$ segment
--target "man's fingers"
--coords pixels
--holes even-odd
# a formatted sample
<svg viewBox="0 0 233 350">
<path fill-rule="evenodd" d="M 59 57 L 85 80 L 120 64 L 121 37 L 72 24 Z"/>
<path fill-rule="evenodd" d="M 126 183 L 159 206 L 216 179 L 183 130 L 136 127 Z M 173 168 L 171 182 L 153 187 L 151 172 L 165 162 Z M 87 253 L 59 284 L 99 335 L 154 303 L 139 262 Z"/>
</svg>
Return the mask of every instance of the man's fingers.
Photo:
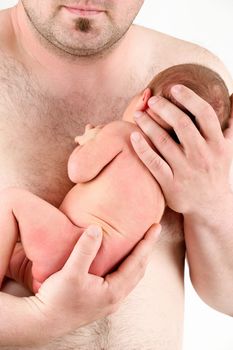
<svg viewBox="0 0 233 350">
<path fill-rule="evenodd" d="M 164 182 L 168 181 L 171 177 L 172 173 L 170 168 L 168 164 L 154 151 L 140 133 L 136 132 L 135 134 L 135 132 L 131 134 L 131 139 L 132 145 L 136 153 L 141 160 L 159 183 L 162 186 Z"/>
<path fill-rule="evenodd" d="M 100 226 L 90 225 L 84 232 L 79 239 L 74 248 L 63 269 L 69 270 L 71 272 L 75 271 L 77 274 L 77 276 L 81 276 L 87 274 L 91 265 L 91 264 L 96 256 L 101 245 L 102 239 L 102 230 Z"/>
<path fill-rule="evenodd" d="M 158 240 L 161 230 L 161 224 L 153 224 L 147 232 L 143 239 L 139 242 L 132 252 L 124 261 L 119 267 L 116 271 L 105 277 L 105 282 L 107 282 L 109 287 L 109 291 L 113 299 L 115 299 L 111 301 L 118 303 L 122 299 L 126 297 L 138 283 L 143 276 L 145 272 L 149 259 L 150 255 L 154 249 L 155 244 Z"/>
<path fill-rule="evenodd" d="M 148 102 L 148 104 L 153 113 L 161 118 L 168 124 L 170 125 L 175 132 L 181 144 L 186 148 L 191 148 L 201 143 L 203 138 L 199 131 L 194 124 L 188 115 L 177 106 L 165 98 L 161 96 L 153 96 Z"/>
<path fill-rule="evenodd" d="M 224 132 L 224 137 L 228 139 L 231 139 L 233 142 L 233 116 L 231 116 L 230 120 L 228 122 L 228 126 L 226 130 Z"/>
<path fill-rule="evenodd" d="M 220 123 L 218 118 L 212 106 L 204 100 L 193 91 L 187 87 L 183 85 L 177 85 L 172 87 L 171 92 L 175 99 L 180 103 L 190 112 L 194 115 L 200 127 L 202 135 L 209 140 L 217 141 L 222 139 L 222 133 Z"/>
<path fill-rule="evenodd" d="M 180 167 L 183 159 L 183 153 L 180 147 L 172 138 L 167 131 L 160 126 L 147 112 L 135 112 L 135 120 L 138 126 L 141 128 L 145 135 L 147 135 L 152 143 L 161 154 L 165 158 L 169 165 L 174 164 L 174 159 L 178 159 L 177 160 Z"/>
<path fill-rule="evenodd" d="M 230 139 L 233 141 L 233 93 L 230 98 L 231 100 L 231 112 L 230 117 L 228 122 L 228 126 L 226 130 L 225 129 L 224 134 L 225 138 Z"/>
</svg>

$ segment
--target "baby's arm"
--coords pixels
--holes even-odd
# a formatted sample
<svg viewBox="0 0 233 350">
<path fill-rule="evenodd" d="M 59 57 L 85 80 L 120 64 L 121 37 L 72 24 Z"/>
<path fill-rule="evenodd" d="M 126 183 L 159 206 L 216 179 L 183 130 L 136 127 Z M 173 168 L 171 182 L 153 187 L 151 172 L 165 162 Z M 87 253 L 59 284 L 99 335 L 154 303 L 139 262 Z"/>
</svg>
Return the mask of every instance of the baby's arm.
<svg viewBox="0 0 233 350">
<path fill-rule="evenodd" d="M 95 132 L 95 136 L 91 138 L 86 138 L 88 142 L 83 142 L 82 145 L 75 148 L 70 157 L 68 163 L 68 175 L 72 182 L 77 183 L 83 182 L 87 182 L 91 180 L 97 176 L 103 168 L 115 158 L 118 154 L 122 152 L 123 148 L 123 142 L 121 137 L 118 136 L 120 131 L 117 122 L 113 122 L 100 129 L 94 128 Z M 79 143 L 80 137 L 76 137 L 76 139 Z M 92 130 L 88 130 L 88 132 Z"/>
<path fill-rule="evenodd" d="M 33 262 L 32 269 L 34 279 L 34 286 L 39 286 L 37 282 L 43 282 L 47 277 L 61 268 L 69 256 L 83 229 L 80 229 L 73 225 L 65 215 L 55 207 L 40 198 L 29 192 L 18 188 L 10 188 L 0 192 L 0 288 L 7 270 L 14 248 L 19 236 L 20 236 L 27 258 Z"/>
</svg>

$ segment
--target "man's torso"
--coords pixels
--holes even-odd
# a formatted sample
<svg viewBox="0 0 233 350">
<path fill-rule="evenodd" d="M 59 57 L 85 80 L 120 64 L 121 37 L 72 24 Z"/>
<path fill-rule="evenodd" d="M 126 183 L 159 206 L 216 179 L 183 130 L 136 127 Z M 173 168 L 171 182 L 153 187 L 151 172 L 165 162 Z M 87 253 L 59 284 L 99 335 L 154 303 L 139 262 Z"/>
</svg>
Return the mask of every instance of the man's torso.
<svg viewBox="0 0 233 350">
<path fill-rule="evenodd" d="M 14 54 L 14 50 L 1 47 L 0 58 L 0 84 L 2 93 L 0 97 L 0 111 L 1 115 L 0 128 L 1 135 L 0 142 L 0 166 L 1 170 L 0 181 L 0 189 L 10 186 L 18 186 L 29 190 L 58 207 L 65 195 L 73 185 L 67 177 L 67 160 L 74 146 L 74 137 L 82 132 L 85 125 L 89 122 L 95 125 L 120 119 L 129 99 L 145 87 L 156 73 L 173 64 L 195 61 L 195 49 L 191 45 L 141 27 L 133 27 L 135 38 L 141 42 L 141 48 L 132 53 L 132 65 L 128 75 L 119 77 L 119 81 L 113 83 L 118 85 L 117 93 L 104 86 L 95 86 L 95 93 L 78 87 L 84 84 L 76 80 L 72 82 L 74 88 L 70 91 L 60 88 L 55 80 L 47 84 L 40 74 L 27 64 L 22 55 Z M 162 237 L 156 248 L 144 278 L 124 302 L 116 313 L 79 330 L 41 349 L 51 350 L 60 349 L 96 349 L 163 350 L 180 349 L 182 334 L 183 310 L 183 271 L 184 247 L 181 217 L 167 210 L 162 221 L 163 229 Z M 0 15 L 7 16 L 7 12 Z M 184 49 L 187 50 L 184 57 Z"/>
</svg>

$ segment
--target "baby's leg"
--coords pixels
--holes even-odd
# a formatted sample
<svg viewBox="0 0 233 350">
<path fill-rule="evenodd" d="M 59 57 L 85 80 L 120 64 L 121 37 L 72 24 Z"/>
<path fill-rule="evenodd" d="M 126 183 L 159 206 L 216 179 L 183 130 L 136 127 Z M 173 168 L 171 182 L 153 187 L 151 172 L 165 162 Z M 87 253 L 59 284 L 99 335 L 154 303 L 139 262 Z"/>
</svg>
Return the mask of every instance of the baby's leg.
<svg viewBox="0 0 233 350">
<path fill-rule="evenodd" d="M 42 283 L 48 276 L 57 271 L 62 267 L 70 254 L 75 244 L 82 233 L 83 229 L 77 227 L 58 209 L 42 199 L 27 191 L 16 188 L 10 188 L 0 192 L 0 285 L 5 274 L 15 245 L 20 236 L 26 255 L 32 262 L 32 270 L 33 278 Z"/>
</svg>

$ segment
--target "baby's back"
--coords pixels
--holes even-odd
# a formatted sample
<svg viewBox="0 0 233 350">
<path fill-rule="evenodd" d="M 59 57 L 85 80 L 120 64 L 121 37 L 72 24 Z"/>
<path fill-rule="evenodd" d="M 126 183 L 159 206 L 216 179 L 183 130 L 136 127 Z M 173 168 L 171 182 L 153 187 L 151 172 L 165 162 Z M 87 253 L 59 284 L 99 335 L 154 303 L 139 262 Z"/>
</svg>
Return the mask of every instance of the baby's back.
<svg viewBox="0 0 233 350">
<path fill-rule="evenodd" d="M 159 186 L 148 170 L 139 159 L 133 149 L 130 143 L 130 135 L 135 129 L 139 130 L 137 126 L 132 123 L 121 121 L 114 121 L 101 130 L 98 137 L 103 138 L 108 148 L 115 144 L 113 137 L 118 137 L 121 145 L 121 151 L 100 171 L 98 175 L 89 181 L 76 184 L 66 196 L 61 207 L 77 226 L 85 227 L 92 221 L 96 221 L 104 225 L 104 229 L 109 230 L 116 230 L 124 235 L 140 233 L 147 230 L 150 225 L 161 218 L 164 208 L 164 200 Z M 113 135 L 112 129 L 118 130 Z"/>
<path fill-rule="evenodd" d="M 92 223 L 96 223 L 100 224 L 105 232 L 105 239 L 113 245 L 115 254 L 117 255 L 121 254 L 121 259 L 138 242 L 153 223 L 160 221 L 164 210 L 164 200 L 159 186 L 146 167 L 144 166 L 135 153 L 130 143 L 130 135 L 132 131 L 138 130 L 137 126 L 131 123 L 123 121 L 116 121 L 109 124 L 101 130 L 97 136 L 99 139 L 94 141 L 87 156 L 91 157 L 90 153 L 96 153 L 96 148 L 100 141 L 105 143 L 105 147 L 120 147 L 120 151 L 103 168 L 98 175 L 89 181 L 77 184 L 66 196 L 60 208 L 71 220 L 74 224 L 80 227 L 86 227 Z M 87 165 L 86 172 L 88 172 L 88 163 L 91 159 L 86 159 Z M 93 159 L 97 163 L 102 159 Z M 112 150 L 112 154 L 115 155 L 115 150 Z"/>
</svg>

